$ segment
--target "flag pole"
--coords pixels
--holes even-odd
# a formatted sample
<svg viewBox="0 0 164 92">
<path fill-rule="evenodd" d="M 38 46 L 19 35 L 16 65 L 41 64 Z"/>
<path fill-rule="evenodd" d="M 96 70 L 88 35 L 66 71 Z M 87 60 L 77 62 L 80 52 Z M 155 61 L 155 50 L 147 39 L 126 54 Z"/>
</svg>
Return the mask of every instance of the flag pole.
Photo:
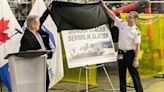
<svg viewBox="0 0 164 92">
<path fill-rule="evenodd" d="M 20 32 L 17 32 L 13 34 L 13 36 L 12 34 L 10 38 L 0 43 L 0 46 L 4 43 L 9 40 L 14 36 Z"/>
</svg>

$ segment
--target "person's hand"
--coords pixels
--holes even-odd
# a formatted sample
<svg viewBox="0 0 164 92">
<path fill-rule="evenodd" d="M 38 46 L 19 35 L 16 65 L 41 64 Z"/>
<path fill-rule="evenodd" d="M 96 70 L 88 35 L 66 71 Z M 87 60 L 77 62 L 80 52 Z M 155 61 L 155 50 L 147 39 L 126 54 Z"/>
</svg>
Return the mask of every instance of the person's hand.
<svg viewBox="0 0 164 92">
<path fill-rule="evenodd" d="M 48 7 L 48 9 L 50 12 L 52 8 L 52 4 L 51 3 Z"/>
<path fill-rule="evenodd" d="M 137 68 L 139 64 L 139 63 L 138 59 L 134 59 L 133 62 L 133 67 Z"/>
<path fill-rule="evenodd" d="M 101 1 L 102 5 L 105 6 L 106 6 L 105 2 L 102 0 Z"/>
</svg>

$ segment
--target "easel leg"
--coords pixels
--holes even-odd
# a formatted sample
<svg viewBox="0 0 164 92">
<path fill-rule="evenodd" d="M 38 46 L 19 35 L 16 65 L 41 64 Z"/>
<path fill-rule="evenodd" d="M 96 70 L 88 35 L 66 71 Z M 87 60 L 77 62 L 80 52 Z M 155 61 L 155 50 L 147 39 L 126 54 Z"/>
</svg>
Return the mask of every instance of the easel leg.
<svg viewBox="0 0 164 92">
<path fill-rule="evenodd" d="M 110 84 L 112 88 L 113 92 L 116 92 L 114 88 L 110 78 L 104 65 L 103 63 L 101 66 L 102 67 L 103 67 L 103 69 L 107 77 Z M 88 73 L 89 67 L 87 66 L 85 66 L 86 72 L 86 92 L 88 92 L 89 88 L 88 81 Z M 78 83 L 77 92 L 79 91 L 80 80 L 81 78 L 82 67 L 80 67 L 79 78 Z M 99 67 L 100 67 L 100 66 L 99 66 Z"/>
<path fill-rule="evenodd" d="M 113 92 L 115 92 L 115 90 L 112 83 L 110 78 L 104 65 L 105 64 L 102 64 L 104 71 L 107 77 L 110 84 L 112 88 Z"/>
<path fill-rule="evenodd" d="M 89 89 L 88 84 L 88 66 L 85 67 L 86 71 L 86 92 L 88 92 L 88 87 Z M 79 89 L 81 77 L 82 67 L 80 67 L 79 78 L 78 83 L 77 92 L 79 92 Z"/>
<path fill-rule="evenodd" d="M 78 81 L 77 92 L 79 92 L 79 89 L 81 77 L 82 68 L 80 67 L 79 77 Z"/>
</svg>

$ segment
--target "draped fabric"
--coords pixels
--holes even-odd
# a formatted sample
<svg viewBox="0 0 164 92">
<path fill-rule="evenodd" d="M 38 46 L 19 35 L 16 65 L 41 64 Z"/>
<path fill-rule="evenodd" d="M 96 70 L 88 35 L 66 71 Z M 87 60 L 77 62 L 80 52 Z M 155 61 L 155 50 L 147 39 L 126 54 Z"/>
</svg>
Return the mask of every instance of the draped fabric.
<svg viewBox="0 0 164 92">
<path fill-rule="evenodd" d="M 103 24 L 106 24 L 111 22 L 107 15 L 104 11 L 103 7 L 100 2 L 88 4 L 81 4 L 77 3 L 65 2 L 54 1 L 49 5 L 53 5 L 52 6 L 51 10 L 46 10 L 40 19 L 41 23 L 42 24 L 49 14 L 50 14 L 53 20 L 57 27 L 58 32 L 60 32 L 63 30 L 80 29 L 87 29 L 97 27 Z M 64 81 L 77 82 L 78 80 L 80 69 L 78 68 L 69 69 L 66 60 L 66 56 L 64 51 L 64 47 L 63 47 L 62 48 L 63 53 L 64 69 Z M 96 83 L 96 69 L 90 69 L 89 72 L 89 84 L 95 85 Z M 85 69 L 83 69 L 81 77 L 81 83 L 85 83 Z M 63 43 L 62 45 L 63 46 Z"/>
<path fill-rule="evenodd" d="M 52 7 L 50 11 L 48 10 L 46 10 L 41 19 L 41 22 L 44 21 L 48 14 L 50 14 L 58 29 L 58 33 L 59 32 L 63 30 L 80 29 L 86 29 L 95 27 L 99 26 L 103 24 L 105 24 L 111 21 L 111 20 L 108 19 L 107 15 L 104 11 L 103 6 L 102 7 L 101 2 L 88 4 L 80 4 L 76 3 L 66 2 L 53 1 L 50 5 L 52 5 Z"/>
<path fill-rule="evenodd" d="M 164 74 L 164 30 L 163 32 L 164 26 L 164 14 L 153 14 L 149 15 L 145 14 L 141 14 L 140 13 L 139 18 L 137 22 L 137 25 L 141 32 L 142 38 L 141 46 L 141 50 L 139 60 L 139 70 L 141 78 L 146 78 L 154 76 L 160 74 Z M 121 18 L 125 20 L 126 18 L 126 14 L 121 14 Z M 130 76 L 128 73 L 127 79 L 128 81 L 126 82 L 130 82 L 131 80 Z"/>
</svg>

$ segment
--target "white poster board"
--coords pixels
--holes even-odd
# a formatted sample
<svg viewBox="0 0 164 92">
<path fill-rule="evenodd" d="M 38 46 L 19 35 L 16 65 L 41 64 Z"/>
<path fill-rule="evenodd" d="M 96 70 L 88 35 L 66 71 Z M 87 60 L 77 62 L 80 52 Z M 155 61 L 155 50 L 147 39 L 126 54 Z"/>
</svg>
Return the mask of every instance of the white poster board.
<svg viewBox="0 0 164 92">
<path fill-rule="evenodd" d="M 64 45 L 65 50 L 67 59 L 68 67 L 71 68 L 84 66 L 89 65 L 105 63 L 110 62 L 116 61 L 116 54 L 115 52 L 113 43 L 110 31 L 109 32 L 109 28 L 107 24 L 105 24 L 98 27 L 89 29 L 77 30 L 64 30 L 63 29 L 62 34 Z"/>
</svg>

